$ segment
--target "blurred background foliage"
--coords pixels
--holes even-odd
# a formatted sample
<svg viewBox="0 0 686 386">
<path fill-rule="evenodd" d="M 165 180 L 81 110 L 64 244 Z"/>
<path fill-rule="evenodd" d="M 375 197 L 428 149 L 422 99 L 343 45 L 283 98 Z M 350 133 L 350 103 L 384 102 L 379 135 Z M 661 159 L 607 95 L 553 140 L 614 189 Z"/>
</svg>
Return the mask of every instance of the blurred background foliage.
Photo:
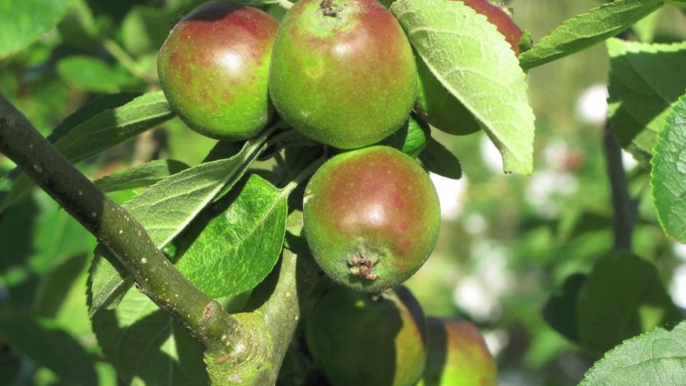
<svg viewBox="0 0 686 386">
<path fill-rule="evenodd" d="M 436 131 L 432 133 L 461 159 L 464 175 L 458 182 L 433 176 L 441 197 L 444 221 L 438 247 L 427 263 L 408 283 L 428 315 L 456 316 L 472 320 L 481 328 L 499 364 L 501 385 L 576 385 L 600 354 L 587 345 L 585 350 L 565 337 L 579 338 L 575 327 L 565 330 L 565 319 L 575 317 L 554 310 L 567 309 L 576 297 L 566 297 L 562 289 L 578 289 L 596 261 L 613 248 L 612 208 L 603 147 L 606 87 L 610 62 L 604 44 L 529 71 L 530 101 L 536 114 L 535 171 L 531 176 L 503 175 L 498 153 L 482 133 L 453 138 Z M 0 334 L 0 385 L 117 384 L 115 371 L 101 356 L 87 317 L 85 282 L 95 240 L 41 191 L 36 191 L 30 199 L 0 215 L 0 331 L 14 331 L 12 336 Z M 64 118 L 85 103 L 107 93 L 157 91 L 156 54 L 175 20 L 203 0 L 62 0 L 44 4 L 39 12 L 61 20 L 56 28 L 40 29 L 40 24 L 51 25 L 50 17 L 35 22 L 31 29 L 10 32 L 36 41 L 15 53 L 11 34 L 0 37 L 0 92 L 13 103 L 46 135 Z M 660 228 L 651 202 L 648 174 L 628 156 L 624 158 L 633 197 L 638 200 L 639 217 L 633 237 L 633 252 L 653 265 L 681 312 L 686 306 L 686 248 L 668 239 Z M 157 129 L 78 165 L 92 179 L 157 158 L 170 158 L 195 166 L 216 142 L 189 131 L 177 118 Z M 596 0 L 511 0 L 515 21 L 537 40 L 567 19 L 601 4 Z M 686 40 L 686 15 L 673 6 L 666 6 L 630 31 L 630 38 L 650 42 L 670 42 Z M 124 203 L 138 192 L 133 190 L 113 193 L 114 200 Z M 14 165 L 0 154 L 0 176 L 8 174 Z M 10 9 L 21 2 L 0 0 L 0 9 Z M 278 6 L 263 7 L 278 18 L 284 13 Z M 25 0 L 24 6 L 37 6 L 41 1 Z M 0 199 L 10 189 L 0 184 Z M 547 321 L 557 318 L 557 332 Z M 49 342 L 53 350 L 36 350 Z"/>
</svg>

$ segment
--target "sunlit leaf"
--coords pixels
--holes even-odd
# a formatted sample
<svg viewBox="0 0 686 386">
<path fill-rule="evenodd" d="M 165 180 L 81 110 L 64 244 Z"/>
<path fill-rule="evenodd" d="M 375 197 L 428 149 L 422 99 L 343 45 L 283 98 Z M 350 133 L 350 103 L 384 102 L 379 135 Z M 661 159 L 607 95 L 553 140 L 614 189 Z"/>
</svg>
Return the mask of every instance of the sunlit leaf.
<svg viewBox="0 0 686 386">
<path fill-rule="evenodd" d="M 525 174 L 531 173 L 533 166 L 534 115 L 528 103 L 525 76 L 503 35 L 483 16 L 461 2 L 438 0 L 399 0 L 392 4 L 391 9 L 405 31 L 413 47 L 442 85 L 464 105 L 480 123 L 503 157 L 504 171 Z"/>
<path fill-rule="evenodd" d="M 658 136 L 658 142 L 654 150 L 655 154 L 652 160 L 651 181 L 653 196 L 653 203 L 657 210 L 660 222 L 666 233 L 683 243 L 686 243 L 686 98 L 685 94 L 672 109 L 666 120 L 665 128 Z"/>
</svg>

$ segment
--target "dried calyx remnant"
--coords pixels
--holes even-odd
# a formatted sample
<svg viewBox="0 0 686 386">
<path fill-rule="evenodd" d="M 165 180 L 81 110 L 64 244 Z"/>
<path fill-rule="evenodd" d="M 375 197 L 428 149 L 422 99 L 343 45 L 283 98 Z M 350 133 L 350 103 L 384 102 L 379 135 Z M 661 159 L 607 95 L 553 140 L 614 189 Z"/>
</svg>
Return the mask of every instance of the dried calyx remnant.
<svg viewBox="0 0 686 386">
<path fill-rule="evenodd" d="M 324 16 L 336 17 L 339 11 L 341 11 L 341 7 L 335 6 L 333 4 L 333 0 L 323 0 L 320 6 L 322 10 Z"/>
<path fill-rule="evenodd" d="M 355 276 L 361 277 L 372 281 L 377 279 L 378 275 L 372 272 L 374 265 L 380 260 L 373 261 L 372 259 L 363 257 L 358 257 L 357 255 L 353 255 L 348 262 L 348 265 L 351 273 Z"/>
</svg>

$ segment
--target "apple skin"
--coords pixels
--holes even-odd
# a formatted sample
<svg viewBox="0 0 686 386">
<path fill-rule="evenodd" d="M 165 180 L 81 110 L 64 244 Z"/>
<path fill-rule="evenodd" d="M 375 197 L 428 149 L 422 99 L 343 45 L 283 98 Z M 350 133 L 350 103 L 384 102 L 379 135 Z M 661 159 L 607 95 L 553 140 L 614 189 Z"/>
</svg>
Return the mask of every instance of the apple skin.
<svg viewBox="0 0 686 386">
<path fill-rule="evenodd" d="M 336 282 L 364 292 L 379 292 L 402 283 L 420 268 L 432 252 L 437 241 L 440 224 L 440 210 L 437 192 L 427 173 L 415 160 L 395 149 L 383 145 L 341 153 L 329 160 L 313 175 L 305 190 L 303 210 L 305 236 L 313 256 L 325 273 Z"/>
<path fill-rule="evenodd" d="M 388 10 L 376 0 L 327 0 L 332 4 L 326 9 L 322 0 L 303 0 L 296 3 L 286 14 L 281 23 L 273 49 L 269 83 L 270 94 L 276 110 L 284 120 L 307 137 L 325 144 L 342 149 L 354 149 L 371 145 L 391 135 L 405 123 L 412 109 L 417 93 L 417 76 L 415 60 L 410 44 L 398 22 Z"/>
<path fill-rule="evenodd" d="M 158 60 L 158 72 L 162 88 L 170 104 L 179 117 L 192 129 L 211 138 L 230 140 L 240 140 L 253 137 L 264 128 L 270 119 L 273 111 L 268 94 L 268 76 L 271 50 L 278 28 L 278 22 L 263 11 L 254 8 L 227 2 L 211 1 L 196 8 L 176 24 L 160 50 Z"/>
<path fill-rule="evenodd" d="M 421 381 L 415 386 L 497 386 L 497 368 L 494 358 L 489 352 L 483 337 L 477 328 L 471 322 L 447 318 L 428 317 L 427 326 L 429 349 L 426 369 Z"/>
<path fill-rule="evenodd" d="M 500 33 L 505 36 L 506 40 L 510 45 L 516 56 L 519 55 L 520 51 L 519 47 L 519 43 L 522 37 L 523 32 L 512 19 L 511 15 L 507 13 L 502 4 L 498 5 L 493 4 L 486 0 L 459 0 L 469 7 L 473 9 L 479 14 L 484 15 L 491 24 L 495 25 Z"/>
<path fill-rule="evenodd" d="M 407 288 L 401 287 L 373 295 L 359 292 L 337 285 L 319 297 L 310 310 L 306 322 L 306 340 L 315 363 L 333 386 L 413 386 L 424 372 L 426 358 L 426 331 L 425 318 L 420 306 Z"/>
<path fill-rule="evenodd" d="M 420 56 L 416 55 L 418 78 L 418 93 L 415 110 L 418 115 L 432 126 L 447 133 L 455 135 L 465 135 L 473 133 L 479 130 L 480 126 L 466 107 L 442 85 L 434 75 Z M 487 20 L 496 26 L 499 32 L 505 36 L 506 40 L 510 45 L 515 55 L 519 55 L 519 43 L 523 32 L 503 9 L 484 0 L 461 0 L 467 6 L 473 9 L 479 14 L 486 16 Z"/>
</svg>

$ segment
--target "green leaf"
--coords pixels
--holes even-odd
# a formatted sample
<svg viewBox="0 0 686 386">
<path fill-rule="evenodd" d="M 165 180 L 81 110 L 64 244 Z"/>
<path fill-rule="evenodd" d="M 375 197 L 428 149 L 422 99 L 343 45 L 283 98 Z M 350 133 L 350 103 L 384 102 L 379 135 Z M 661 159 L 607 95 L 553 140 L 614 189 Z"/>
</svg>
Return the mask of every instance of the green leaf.
<svg viewBox="0 0 686 386">
<path fill-rule="evenodd" d="M 70 0 L 0 0 L 0 58 L 8 56 L 26 47 L 35 41 L 39 39 L 41 35 L 47 32 L 57 24 L 67 11 Z"/>
<path fill-rule="evenodd" d="M 661 14 L 665 12 L 665 8 L 660 8 L 659 10 L 652 13 L 646 17 L 637 22 L 632 28 L 632 29 L 643 43 L 650 43 L 653 41 Z"/>
<path fill-rule="evenodd" d="M 65 16 L 57 26 L 64 43 L 84 48 L 93 48 L 99 45 L 101 36 L 108 25 L 101 20 L 96 20 L 93 15 L 85 0 L 72 0 Z"/>
<path fill-rule="evenodd" d="M 614 385 L 637 386 L 651 385 L 668 386 L 682 386 L 686 377 L 686 344 L 686 322 L 682 322 L 674 328 L 657 328 L 642 335 L 626 341 L 608 353 L 587 372 L 584 379 L 579 386 L 601 386 Z"/>
<path fill-rule="evenodd" d="M 264 149 L 264 141 L 269 132 L 265 132 L 262 136 L 247 142 L 238 154 L 230 158 L 206 163 L 187 169 L 161 181 L 123 205 L 145 228 L 157 247 L 162 248 L 187 227 L 192 220 L 224 189 L 228 189 L 239 180 L 247 168 Z M 90 315 L 95 314 L 101 307 L 115 307 L 117 303 L 133 283 L 118 264 L 113 265 L 114 258 L 105 259 L 98 253 L 95 257 L 91 273 L 91 284 Z"/>
<path fill-rule="evenodd" d="M 145 6 L 135 6 L 126 16 L 122 23 L 121 28 L 123 47 L 132 55 L 137 56 L 153 50 L 157 51 L 168 36 L 176 18 L 180 15 L 177 10 L 170 8 L 156 8 Z"/>
<path fill-rule="evenodd" d="M 127 385 L 151 385 L 184 386 L 208 385 L 209 381 L 206 373 L 202 355 L 202 347 L 193 337 L 166 312 L 162 310 L 143 294 L 132 287 L 115 310 L 104 310 L 95 315 L 92 321 L 93 328 L 105 358 L 116 368 L 119 378 Z"/>
<path fill-rule="evenodd" d="M 663 129 L 665 120 L 672 106 L 686 89 L 686 42 L 674 44 L 648 44 L 611 39 L 606 42 L 611 59 L 611 67 L 609 89 L 609 114 L 612 126 L 612 130 L 617 137 L 622 147 L 632 153 L 636 159 L 647 165 L 652 154 L 652 150 L 655 145 L 657 133 Z"/>
<path fill-rule="evenodd" d="M 5 309 L 0 312 L 0 334 L 4 340 L 8 341 L 24 354 L 40 365 L 48 368 L 62 379 L 76 385 L 94 385 L 99 383 L 94 367 L 94 361 L 85 351 L 78 341 L 71 336 L 52 320 L 45 318 L 39 318 L 11 313 Z"/>
<path fill-rule="evenodd" d="M 578 273 L 568 276 L 559 291 L 551 296 L 545 306 L 543 312 L 544 320 L 556 331 L 572 342 L 579 342 L 577 323 L 577 312 L 576 301 L 578 294 L 586 279 L 586 275 Z"/>
<path fill-rule="evenodd" d="M 132 189 L 150 186 L 175 174 L 189 168 L 185 163 L 168 159 L 156 160 L 143 164 L 131 167 L 94 181 L 95 185 L 99 187 L 104 192 L 110 192 L 119 190 Z"/>
<path fill-rule="evenodd" d="M 617 0 L 600 6 L 566 21 L 548 35 L 544 37 L 528 51 L 521 54 L 519 58 L 522 68 L 529 69 L 575 53 L 590 47 L 618 34 L 663 5 L 661 0 Z"/>
<path fill-rule="evenodd" d="M 55 318 L 60 308 L 65 301 L 74 283 L 84 270 L 88 260 L 89 253 L 84 252 L 65 261 L 65 262 L 51 270 L 49 273 L 42 277 L 35 293 L 32 306 L 32 310 L 37 316 Z"/>
<path fill-rule="evenodd" d="M 201 229 L 201 233 L 194 238 L 177 265 L 178 269 L 194 284 L 207 294 L 215 298 L 235 295 L 253 288 L 264 279 L 274 266 L 281 252 L 286 226 L 288 191 L 279 190 L 257 175 L 253 174 L 246 178 L 226 196 L 209 207 L 207 211 L 197 218 L 195 225 Z"/>
<path fill-rule="evenodd" d="M 426 147 L 430 137 L 430 126 L 425 122 L 411 117 L 408 121 L 407 135 L 405 137 L 400 150 L 413 158 L 417 158 Z"/>
<path fill-rule="evenodd" d="M 121 107 L 103 112 L 74 128 L 66 135 L 55 142 L 55 146 L 69 159 L 73 162 L 78 162 L 130 139 L 174 117 L 173 113 L 163 93 L 159 91 L 142 95 Z"/>
<path fill-rule="evenodd" d="M 453 179 L 460 179 L 462 175 L 461 165 L 455 155 L 448 150 L 440 143 L 431 137 L 429 136 L 426 147 L 418 157 L 427 170 L 441 176 Z"/>
<path fill-rule="evenodd" d="M 505 172 L 531 173 L 533 165 L 534 114 L 527 100 L 527 87 L 524 74 L 504 37 L 486 18 L 460 2 L 437 0 L 398 0 L 390 8 L 404 29 L 412 45 L 434 75 L 477 119 L 503 156 Z"/>
<path fill-rule="evenodd" d="M 163 93 L 161 91 L 143 95 L 120 107 L 112 109 L 107 109 L 79 123 L 68 131 L 64 125 L 58 127 L 61 133 L 67 132 L 54 141 L 55 147 L 67 158 L 73 163 L 77 163 L 87 158 L 128 140 L 172 118 L 174 115 Z M 24 197 L 35 185 L 27 176 L 21 175 L 17 179 L 12 189 L 0 206 L 1 212 Z M 86 116 L 90 110 L 79 110 L 76 114 Z M 75 123 L 81 119 L 73 119 Z"/>
<path fill-rule="evenodd" d="M 85 291 L 92 253 L 88 251 L 69 259 L 65 263 L 54 269 L 40 279 L 33 298 L 33 309 L 36 316 L 51 317 L 69 333 L 77 339 L 81 341 L 83 346 L 89 351 L 97 346 L 88 315 L 87 296 Z"/>
<path fill-rule="evenodd" d="M 67 84 L 85 91 L 89 91 L 99 93 L 117 93 L 123 87 L 135 84 L 136 79 L 132 77 L 130 73 L 122 67 L 112 66 L 96 58 L 83 55 L 75 55 L 64 58 L 57 63 L 57 71 L 62 78 Z"/>
<path fill-rule="evenodd" d="M 0 218 L 0 282 L 9 286 L 15 285 L 34 275 L 43 275 L 72 257 L 77 255 L 90 253 L 95 245 L 95 238 L 46 194 L 42 191 L 35 193 L 33 200 L 28 200 L 6 212 Z"/>
<path fill-rule="evenodd" d="M 400 129 L 390 136 L 380 142 L 379 145 L 383 145 L 393 147 L 416 159 L 425 148 L 430 134 L 430 128 L 429 124 L 421 120 L 411 116 L 405 124 Z"/>
<path fill-rule="evenodd" d="M 658 214 L 658 218 L 665 232 L 682 243 L 686 243 L 686 187 L 686 95 L 683 95 L 672 109 L 667 118 L 664 130 L 658 134 L 658 141 L 654 150 L 655 154 L 652 160 L 651 181 L 653 202 Z"/>
<path fill-rule="evenodd" d="M 130 92 L 123 93 L 104 95 L 89 102 L 64 119 L 60 124 L 55 127 L 48 137 L 48 139 L 51 143 L 55 143 L 59 139 L 69 133 L 70 131 L 107 110 L 113 110 L 126 104 L 143 95 L 142 93 L 137 93 Z"/>
<path fill-rule="evenodd" d="M 599 354 L 606 352 L 624 340 L 650 330 L 660 325 L 681 320 L 681 314 L 671 300 L 665 289 L 655 266 L 649 262 L 627 252 L 615 251 L 599 259 L 579 291 L 577 299 L 577 318 L 579 338 L 583 346 Z"/>
</svg>

